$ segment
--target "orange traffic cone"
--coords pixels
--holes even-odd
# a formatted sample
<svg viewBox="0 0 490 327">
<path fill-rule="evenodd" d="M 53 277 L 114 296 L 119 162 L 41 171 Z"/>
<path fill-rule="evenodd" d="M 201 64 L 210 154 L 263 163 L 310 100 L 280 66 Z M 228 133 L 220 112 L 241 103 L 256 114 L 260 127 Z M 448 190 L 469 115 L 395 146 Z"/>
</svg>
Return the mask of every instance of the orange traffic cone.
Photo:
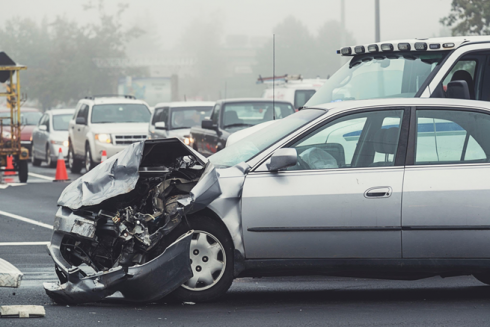
<svg viewBox="0 0 490 327">
<path fill-rule="evenodd" d="M 59 153 L 57 163 L 56 173 L 54 182 L 70 181 L 69 180 L 67 174 L 67 172 L 64 159 L 63 156 L 62 150 L 63 149 L 59 148 Z"/>
<path fill-rule="evenodd" d="M 107 160 L 107 155 L 106 150 L 103 150 L 102 152 L 101 159 L 101 163 Z"/>
<path fill-rule="evenodd" d="M 16 174 L 14 170 L 13 172 L 14 167 L 13 164 L 13 159 L 12 155 L 8 155 L 10 156 L 7 156 L 7 164 L 6 169 L 12 169 L 12 171 L 5 171 L 4 174 L 6 176 L 14 175 Z"/>
</svg>

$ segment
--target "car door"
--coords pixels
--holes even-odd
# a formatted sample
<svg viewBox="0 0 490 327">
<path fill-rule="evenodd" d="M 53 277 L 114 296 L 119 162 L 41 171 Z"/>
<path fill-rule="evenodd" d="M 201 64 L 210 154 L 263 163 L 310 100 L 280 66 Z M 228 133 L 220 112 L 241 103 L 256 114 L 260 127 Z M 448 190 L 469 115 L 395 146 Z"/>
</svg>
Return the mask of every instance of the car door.
<svg viewBox="0 0 490 327">
<path fill-rule="evenodd" d="M 36 158 L 45 158 L 43 157 L 42 144 L 43 146 L 42 139 L 42 135 L 43 131 L 38 127 L 46 125 L 44 123 L 48 115 L 49 114 L 44 114 L 39 121 L 38 125 L 34 131 L 33 130 L 32 139 L 32 151 Z"/>
<path fill-rule="evenodd" d="M 485 258 L 490 256 L 490 204 L 488 200 L 490 196 L 490 116 L 487 112 L 454 108 L 418 108 L 414 118 L 417 122 L 412 131 L 409 147 L 411 155 L 408 156 L 404 182 L 402 220 L 403 258 Z"/>
<path fill-rule="evenodd" d="M 264 171 L 265 164 L 247 175 L 244 184 L 242 198 L 242 218 L 245 253 L 248 258 L 401 258 L 401 201 L 407 133 L 408 109 L 395 109 L 389 108 L 348 114 L 329 121 L 312 131 L 306 132 L 286 146 L 295 148 L 298 154 L 298 164 L 285 171 L 273 172 Z"/>
<path fill-rule="evenodd" d="M 74 136 L 73 143 L 73 149 L 76 155 L 80 156 L 84 155 L 85 147 L 85 128 L 87 124 L 88 112 L 88 108 L 89 108 L 87 104 L 83 104 L 77 114 L 76 118 L 81 117 L 85 119 L 85 124 L 77 124 L 75 118 L 75 123 L 73 127 L 73 131 Z"/>
<path fill-rule="evenodd" d="M 203 135 L 201 143 L 200 152 L 207 156 L 214 154 L 217 150 L 218 138 L 219 140 L 218 132 L 220 128 L 221 116 L 221 104 L 216 104 L 214 108 L 213 112 L 210 118 L 215 126 L 217 126 L 217 130 L 206 129 L 202 129 Z"/>
</svg>

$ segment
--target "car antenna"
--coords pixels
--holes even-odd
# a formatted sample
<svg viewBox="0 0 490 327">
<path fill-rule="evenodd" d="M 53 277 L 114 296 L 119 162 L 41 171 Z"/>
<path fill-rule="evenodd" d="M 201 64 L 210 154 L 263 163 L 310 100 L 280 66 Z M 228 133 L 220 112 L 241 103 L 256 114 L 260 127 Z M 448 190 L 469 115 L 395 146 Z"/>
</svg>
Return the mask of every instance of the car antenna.
<svg viewBox="0 0 490 327">
<path fill-rule="evenodd" d="M 273 34 L 273 59 L 272 57 L 273 65 L 273 76 L 272 80 L 273 92 L 273 100 L 272 117 L 274 121 L 275 119 L 275 34 Z"/>
</svg>

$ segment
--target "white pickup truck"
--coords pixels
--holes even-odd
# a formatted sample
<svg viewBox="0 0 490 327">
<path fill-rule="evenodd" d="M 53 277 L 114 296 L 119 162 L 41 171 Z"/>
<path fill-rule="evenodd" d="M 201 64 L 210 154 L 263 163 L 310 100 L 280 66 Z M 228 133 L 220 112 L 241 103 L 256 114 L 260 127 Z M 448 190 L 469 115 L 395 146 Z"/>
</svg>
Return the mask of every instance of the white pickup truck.
<svg viewBox="0 0 490 327">
<path fill-rule="evenodd" d="M 337 52 L 342 56 L 352 57 L 349 61 L 334 74 L 312 97 L 304 106 L 309 107 L 330 102 L 379 98 L 400 97 L 416 97 L 461 98 L 490 101 L 490 36 L 464 36 L 457 37 L 402 40 L 352 46 L 342 48 Z"/>
</svg>

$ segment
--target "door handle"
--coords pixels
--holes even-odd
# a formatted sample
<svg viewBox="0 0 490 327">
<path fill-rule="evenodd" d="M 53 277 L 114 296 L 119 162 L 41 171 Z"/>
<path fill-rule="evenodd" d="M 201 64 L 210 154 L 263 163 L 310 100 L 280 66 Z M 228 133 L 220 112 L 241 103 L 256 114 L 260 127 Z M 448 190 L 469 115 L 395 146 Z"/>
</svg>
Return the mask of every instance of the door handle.
<svg viewBox="0 0 490 327">
<path fill-rule="evenodd" d="M 370 198 L 368 199 L 375 198 L 386 198 L 390 197 L 393 192 L 391 187 L 387 186 L 383 186 L 385 187 L 374 187 L 369 189 L 365 191 L 364 196 L 366 198 Z"/>
</svg>

